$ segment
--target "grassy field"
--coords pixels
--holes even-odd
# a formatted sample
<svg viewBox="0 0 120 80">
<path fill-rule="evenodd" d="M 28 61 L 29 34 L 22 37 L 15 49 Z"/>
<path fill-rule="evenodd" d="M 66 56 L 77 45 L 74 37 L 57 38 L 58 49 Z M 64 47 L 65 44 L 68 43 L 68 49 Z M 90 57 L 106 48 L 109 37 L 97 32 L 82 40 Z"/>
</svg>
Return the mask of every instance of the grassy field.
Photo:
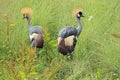
<svg viewBox="0 0 120 80">
<path fill-rule="evenodd" d="M 0 80 L 120 80 L 120 24 L 120 0 L 0 0 Z M 80 36 L 79 36 L 77 44 L 75 49 L 74 54 L 73 60 L 69 60 L 64 56 L 59 53 L 56 48 L 57 44 L 57 35 L 60 29 L 67 25 L 72 25 L 77 26 L 76 18 L 72 16 L 72 11 L 77 8 L 82 8 L 83 12 L 84 18 L 81 19 L 83 26 L 83 30 Z M 26 25 L 26 20 L 22 19 L 21 9 L 26 6 L 31 7 L 33 11 L 33 15 L 31 17 L 31 25 L 39 25 L 43 28 L 45 44 L 43 49 L 37 49 L 30 48 L 30 44 L 28 31 Z M 38 57 L 34 57 L 37 53 Z"/>
</svg>

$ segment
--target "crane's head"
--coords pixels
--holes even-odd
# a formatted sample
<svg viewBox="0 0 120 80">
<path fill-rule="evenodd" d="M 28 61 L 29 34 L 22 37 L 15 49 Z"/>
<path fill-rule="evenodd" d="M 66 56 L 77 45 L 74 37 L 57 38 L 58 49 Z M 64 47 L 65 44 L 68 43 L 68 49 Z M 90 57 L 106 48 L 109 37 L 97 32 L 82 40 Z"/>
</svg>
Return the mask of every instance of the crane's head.
<svg viewBox="0 0 120 80">
<path fill-rule="evenodd" d="M 27 19 L 27 20 L 31 17 L 29 15 L 25 14 L 23 14 L 23 19 Z"/>
<path fill-rule="evenodd" d="M 79 11 L 76 15 L 77 18 L 84 17 L 81 11 Z"/>
<path fill-rule="evenodd" d="M 82 9 L 75 9 L 73 12 L 73 16 L 75 16 L 80 19 L 82 17 L 84 17 L 82 11 Z"/>
<path fill-rule="evenodd" d="M 28 7 L 24 7 L 21 11 L 22 15 L 23 15 L 23 19 L 27 19 L 28 20 L 32 14 L 32 9 Z"/>
</svg>

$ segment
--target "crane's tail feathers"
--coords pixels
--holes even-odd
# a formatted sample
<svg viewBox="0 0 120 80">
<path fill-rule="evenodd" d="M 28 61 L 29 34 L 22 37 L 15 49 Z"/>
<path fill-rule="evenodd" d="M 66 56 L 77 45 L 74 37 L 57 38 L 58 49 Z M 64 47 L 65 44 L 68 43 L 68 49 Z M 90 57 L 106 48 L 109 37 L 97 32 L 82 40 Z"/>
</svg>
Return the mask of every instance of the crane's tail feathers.
<svg viewBox="0 0 120 80">
<path fill-rule="evenodd" d="M 31 16 L 32 14 L 32 9 L 29 7 L 24 7 L 25 8 L 22 8 L 21 12 L 24 16 L 25 15 Z"/>
<path fill-rule="evenodd" d="M 82 8 L 80 8 L 73 10 L 72 15 L 72 16 L 76 16 L 76 14 L 79 14 L 77 13 L 82 12 Z"/>
</svg>

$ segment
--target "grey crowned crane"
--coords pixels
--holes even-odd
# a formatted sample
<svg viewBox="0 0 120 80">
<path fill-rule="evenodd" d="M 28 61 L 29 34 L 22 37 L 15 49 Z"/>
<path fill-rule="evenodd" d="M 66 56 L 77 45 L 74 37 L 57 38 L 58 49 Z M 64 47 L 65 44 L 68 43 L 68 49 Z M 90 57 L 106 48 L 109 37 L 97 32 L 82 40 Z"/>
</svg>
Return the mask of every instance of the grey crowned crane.
<svg viewBox="0 0 120 80">
<path fill-rule="evenodd" d="M 82 16 L 83 17 L 84 17 L 82 13 L 82 11 L 77 9 L 77 10 L 74 11 L 74 13 L 76 17 L 78 23 L 78 27 L 76 28 L 72 26 L 67 26 L 61 29 L 58 35 L 58 47 L 57 48 L 60 53 L 64 55 L 69 55 L 73 52 L 77 42 L 77 38 L 78 38 L 82 30 L 82 25 L 80 20 Z"/>
<path fill-rule="evenodd" d="M 23 15 L 23 19 L 26 19 L 27 21 L 27 26 L 29 33 L 31 44 L 32 47 L 41 48 L 43 47 L 44 42 L 42 34 L 42 30 L 40 26 L 31 26 L 30 23 L 32 13 L 32 9 L 28 7 L 26 7 L 22 9 L 21 12 Z"/>
</svg>

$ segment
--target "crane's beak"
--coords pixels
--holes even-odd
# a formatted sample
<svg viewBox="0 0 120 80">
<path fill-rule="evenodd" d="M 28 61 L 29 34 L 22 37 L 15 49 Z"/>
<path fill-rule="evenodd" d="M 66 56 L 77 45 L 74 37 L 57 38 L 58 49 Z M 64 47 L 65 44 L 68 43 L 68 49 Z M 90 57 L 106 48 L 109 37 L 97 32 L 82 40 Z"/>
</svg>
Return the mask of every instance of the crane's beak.
<svg viewBox="0 0 120 80">
<path fill-rule="evenodd" d="M 81 17 L 86 17 L 83 15 L 81 15 Z"/>
</svg>

